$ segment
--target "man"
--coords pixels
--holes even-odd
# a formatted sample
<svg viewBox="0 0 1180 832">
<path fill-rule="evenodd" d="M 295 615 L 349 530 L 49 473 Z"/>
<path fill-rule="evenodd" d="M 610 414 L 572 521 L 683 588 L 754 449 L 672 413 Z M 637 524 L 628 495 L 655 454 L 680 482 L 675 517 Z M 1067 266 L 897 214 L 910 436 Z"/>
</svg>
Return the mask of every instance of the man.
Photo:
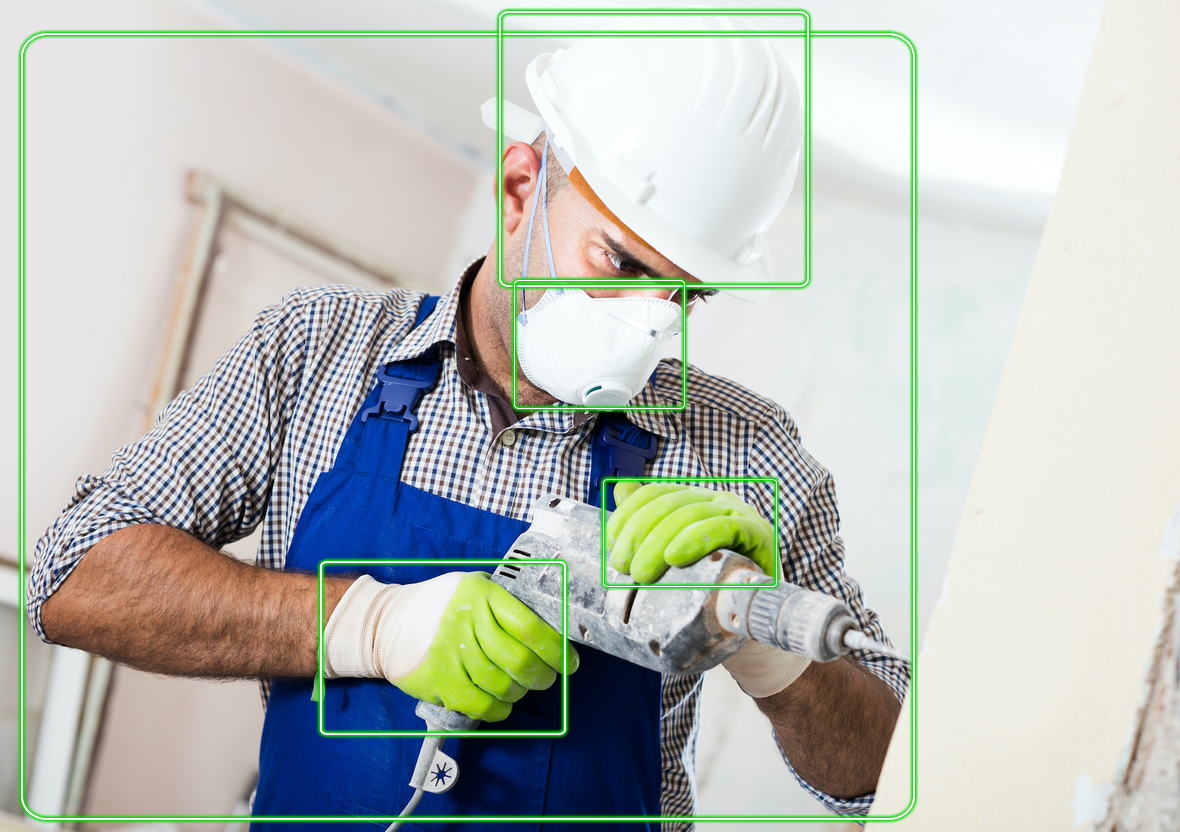
<svg viewBox="0 0 1180 832">
<path fill-rule="evenodd" d="M 524 408 L 555 404 L 674 407 L 680 400 L 680 367 L 657 359 L 659 345 L 677 330 L 681 303 L 699 307 L 698 282 L 765 282 L 771 275 L 762 234 L 781 208 L 794 177 L 802 124 L 797 90 L 781 57 L 763 41 L 681 39 L 636 43 L 594 38 L 532 62 L 526 76 L 541 119 L 508 105 L 503 129 L 511 136 L 501 181 L 505 279 L 534 274 L 634 279 L 636 288 L 523 293 L 518 366 L 512 360 L 511 292 L 498 284 L 495 248 L 466 269 L 452 294 L 437 301 L 400 289 L 376 296 L 340 286 L 299 290 L 260 314 L 251 332 L 169 407 L 148 436 L 118 452 L 105 474 L 80 480 L 73 500 L 40 542 L 30 583 L 31 617 L 42 636 L 156 673 L 270 679 L 255 816 L 391 816 L 402 811 L 419 743 L 412 738 L 322 737 L 311 698 L 318 644 L 316 567 L 326 558 L 361 561 L 324 582 L 325 728 L 336 731 L 420 731 L 413 702 L 424 699 L 516 731 L 549 731 L 558 725 L 557 672 L 571 668 L 567 736 L 453 739 L 447 746 L 465 773 L 452 792 L 427 796 L 417 814 L 454 817 L 685 816 L 694 811 L 693 750 L 702 677 L 661 677 L 584 646 L 564 656 L 559 635 L 487 578 L 436 560 L 498 559 L 526 526 L 533 501 L 549 491 L 594 502 L 603 470 L 590 446 L 606 437 L 641 451 L 641 477 L 775 477 L 781 481 L 780 528 L 773 529 L 772 491 L 754 484 L 728 492 L 661 484 L 618 490 L 619 508 L 608 527 L 614 566 L 644 582 L 720 547 L 742 551 L 771 573 L 842 598 L 872 636 L 885 638 L 854 583 L 844 575 L 832 478 L 800 447 L 796 429 L 783 409 L 730 382 L 689 369 L 688 406 L 683 412 L 628 411 L 626 421 L 602 413 L 513 410 L 510 391 L 515 374 Z M 876 655 L 820 664 L 751 642 L 724 665 L 770 719 L 791 771 L 830 809 L 861 813 L 868 807 L 908 677 L 902 664 Z M 264 525 L 257 567 L 240 564 L 215 549 Z M 686 280 L 688 294 L 642 285 L 654 275 Z"/>
</svg>

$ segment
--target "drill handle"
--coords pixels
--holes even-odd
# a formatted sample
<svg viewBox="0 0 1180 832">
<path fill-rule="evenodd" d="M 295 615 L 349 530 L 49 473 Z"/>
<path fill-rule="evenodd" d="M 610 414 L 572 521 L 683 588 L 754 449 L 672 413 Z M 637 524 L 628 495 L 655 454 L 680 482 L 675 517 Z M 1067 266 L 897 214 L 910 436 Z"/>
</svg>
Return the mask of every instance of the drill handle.
<svg viewBox="0 0 1180 832">
<path fill-rule="evenodd" d="M 480 720 L 473 719 L 458 711 L 452 711 L 440 706 L 423 701 L 419 701 L 415 709 L 415 714 L 426 722 L 429 731 L 439 731 L 462 732 L 475 730 L 480 725 Z"/>
</svg>

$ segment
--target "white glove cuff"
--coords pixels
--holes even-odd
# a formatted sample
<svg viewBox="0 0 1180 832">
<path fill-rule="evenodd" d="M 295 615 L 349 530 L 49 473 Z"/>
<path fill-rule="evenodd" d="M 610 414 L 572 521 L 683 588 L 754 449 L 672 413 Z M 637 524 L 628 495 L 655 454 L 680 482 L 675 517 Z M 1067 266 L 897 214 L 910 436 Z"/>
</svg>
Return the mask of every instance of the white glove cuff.
<svg viewBox="0 0 1180 832">
<path fill-rule="evenodd" d="M 324 638 L 324 670 L 326 678 L 351 677 L 382 678 L 374 648 L 377 621 L 389 595 L 387 590 L 398 585 L 384 584 L 367 575 L 363 575 L 350 585 L 334 610 L 325 629 Z"/>
<path fill-rule="evenodd" d="M 746 643 L 735 655 L 722 664 L 745 693 L 755 698 L 764 698 L 781 692 L 799 677 L 811 662 L 809 658 L 751 640 Z"/>
</svg>

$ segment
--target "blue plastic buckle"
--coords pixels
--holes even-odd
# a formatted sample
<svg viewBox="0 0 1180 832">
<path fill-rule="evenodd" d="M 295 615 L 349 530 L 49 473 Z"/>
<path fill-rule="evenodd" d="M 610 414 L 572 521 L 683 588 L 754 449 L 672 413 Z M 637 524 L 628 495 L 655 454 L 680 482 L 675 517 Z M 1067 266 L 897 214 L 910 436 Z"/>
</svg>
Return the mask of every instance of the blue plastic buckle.
<svg viewBox="0 0 1180 832">
<path fill-rule="evenodd" d="M 380 395 L 376 404 L 361 413 L 362 424 L 371 416 L 399 421 L 408 422 L 410 432 L 416 431 L 419 426 L 416 409 L 426 391 L 433 385 L 437 377 L 439 365 L 437 361 L 417 360 L 386 365 L 377 373 L 377 381 L 382 385 Z M 412 376 L 394 375 L 390 370 L 395 367 L 401 372 Z"/>
<path fill-rule="evenodd" d="M 598 505 L 601 493 L 601 480 L 607 477 L 637 477 L 642 475 L 648 461 L 655 457 L 657 440 L 655 435 L 632 424 L 614 414 L 604 414 L 605 423 L 595 436 L 592 445 L 593 468 L 599 472 L 592 485 L 592 504 Z M 614 510 L 613 494 L 607 494 L 607 510 Z"/>
</svg>

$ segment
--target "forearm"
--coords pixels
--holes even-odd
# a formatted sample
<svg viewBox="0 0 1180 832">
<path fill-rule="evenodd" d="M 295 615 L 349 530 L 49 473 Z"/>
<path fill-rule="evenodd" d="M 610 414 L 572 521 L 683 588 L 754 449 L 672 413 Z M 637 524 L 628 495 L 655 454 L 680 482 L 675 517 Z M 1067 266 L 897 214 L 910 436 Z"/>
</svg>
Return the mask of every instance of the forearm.
<svg viewBox="0 0 1180 832">
<path fill-rule="evenodd" d="M 900 707 L 888 685 L 846 657 L 832 662 L 812 662 L 799 678 L 778 694 L 754 701 L 771 721 L 779 741 L 796 772 L 814 787 L 835 797 L 847 799 L 864 795 L 875 790 Z"/>
<path fill-rule="evenodd" d="M 215 550 L 183 531 L 165 526 L 137 525 L 114 532 L 91 548 L 56 592 L 44 602 L 41 613 L 46 633 L 54 642 L 85 650 L 146 671 L 178 675 L 225 677 L 307 677 L 316 673 L 318 583 L 315 575 L 277 572 L 245 564 Z M 333 578 L 325 580 L 325 620 L 353 579 Z"/>
</svg>

